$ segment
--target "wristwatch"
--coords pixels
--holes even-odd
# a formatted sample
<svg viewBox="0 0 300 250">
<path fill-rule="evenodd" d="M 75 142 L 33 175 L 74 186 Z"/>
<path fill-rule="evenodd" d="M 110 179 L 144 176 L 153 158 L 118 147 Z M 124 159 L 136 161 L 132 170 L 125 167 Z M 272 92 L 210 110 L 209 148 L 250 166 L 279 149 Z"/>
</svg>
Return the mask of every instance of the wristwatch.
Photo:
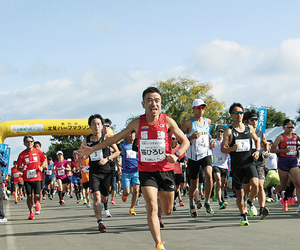
<svg viewBox="0 0 300 250">
<path fill-rule="evenodd" d="M 109 156 L 107 157 L 108 161 L 111 161 L 111 157 Z"/>
<path fill-rule="evenodd" d="M 180 157 L 180 155 L 181 155 L 179 151 L 178 151 L 174 154 L 178 157 Z"/>
</svg>

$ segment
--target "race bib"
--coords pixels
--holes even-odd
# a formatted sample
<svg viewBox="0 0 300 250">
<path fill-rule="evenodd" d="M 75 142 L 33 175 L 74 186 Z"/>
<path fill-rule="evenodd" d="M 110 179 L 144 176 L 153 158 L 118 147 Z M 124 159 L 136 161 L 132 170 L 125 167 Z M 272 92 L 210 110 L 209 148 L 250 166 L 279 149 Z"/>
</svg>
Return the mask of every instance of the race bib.
<svg viewBox="0 0 300 250">
<path fill-rule="evenodd" d="M 151 140 L 140 140 L 140 157 L 142 162 L 157 162 L 162 161 L 166 158 L 165 153 L 165 140 L 161 139 L 155 139 Z"/>
<path fill-rule="evenodd" d="M 89 173 L 89 166 L 84 166 L 83 169 L 84 174 L 85 173 Z"/>
<path fill-rule="evenodd" d="M 20 177 L 20 173 L 15 173 L 13 174 L 14 178 L 16 178 Z"/>
<path fill-rule="evenodd" d="M 135 158 L 136 158 L 136 152 L 132 150 L 126 150 L 126 158 L 132 158 L 130 159 Z"/>
<path fill-rule="evenodd" d="M 236 152 L 240 152 L 249 151 L 250 149 L 250 140 L 248 139 L 237 139 L 236 142 L 237 145 L 238 143 L 238 150 L 237 148 Z"/>
<path fill-rule="evenodd" d="M 290 152 L 286 153 L 286 155 L 296 155 L 297 154 L 296 147 L 297 146 L 287 146 L 287 148 L 290 148 Z"/>
<path fill-rule="evenodd" d="M 37 174 L 36 169 L 32 169 L 34 170 L 27 170 L 27 177 L 28 179 L 32 178 L 36 178 L 37 176 Z"/>
<path fill-rule="evenodd" d="M 47 170 L 46 173 L 46 175 L 52 175 L 52 170 Z"/>
<path fill-rule="evenodd" d="M 61 176 L 65 174 L 65 170 L 59 170 L 58 173 L 59 176 Z"/>
<path fill-rule="evenodd" d="M 197 140 L 196 138 L 195 145 L 195 147 L 197 155 L 197 157 L 202 159 L 203 158 L 208 155 L 209 143 L 209 139 L 207 135 L 202 135 L 204 136 L 200 136 Z"/>
<path fill-rule="evenodd" d="M 90 155 L 91 161 L 99 161 L 103 159 L 103 151 L 101 150 L 99 150 L 94 152 Z"/>
<path fill-rule="evenodd" d="M 227 156 L 225 155 L 214 155 L 213 161 L 215 162 L 213 163 L 220 164 L 226 163 L 225 162 L 227 158 Z"/>
</svg>

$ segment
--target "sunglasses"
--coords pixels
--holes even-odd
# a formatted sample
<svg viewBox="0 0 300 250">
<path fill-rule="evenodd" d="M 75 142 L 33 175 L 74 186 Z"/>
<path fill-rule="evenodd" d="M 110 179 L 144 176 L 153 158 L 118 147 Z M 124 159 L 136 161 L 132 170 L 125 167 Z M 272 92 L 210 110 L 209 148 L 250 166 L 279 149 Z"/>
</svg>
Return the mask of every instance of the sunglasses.
<svg viewBox="0 0 300 250">
<path fill-rule="evenodd" d="M 25 141 L 25 143 L 33 143 L 35 141 L 31 140 L 29 141 Z"/>
<path fill-rule="evenodd" d="M 200 110 L 205 110 L 206 109 L 206 105 L 202 105 L 200 106 L 194 106 L 195 109 Z"/>
<path fill-rule="evenodd" d="M 250 118 L 252 119 L 248 119 L 251 121 L 258 121 L 258 118 Z"/>
<path fill-rule="evenodd" d="M 223 130 L 219 130 L 216 132 L 223 133 L 225 132 Z"/>
<path fill-rule="evenodd" d="M 110 127 L 110 125 L 103 125 L 103 127 Z"/>
<path fill-rule="evenodd" d="M 285 128 L 290 128 L 294 129 L 296 127 L 293 125 L 286 125 Z"/>
<path fill-rule="evenodd" d="M 240 114 L 244 114 L 244 111 L 235 111 L 231 113 L 236 115 Z"/>
</svg>

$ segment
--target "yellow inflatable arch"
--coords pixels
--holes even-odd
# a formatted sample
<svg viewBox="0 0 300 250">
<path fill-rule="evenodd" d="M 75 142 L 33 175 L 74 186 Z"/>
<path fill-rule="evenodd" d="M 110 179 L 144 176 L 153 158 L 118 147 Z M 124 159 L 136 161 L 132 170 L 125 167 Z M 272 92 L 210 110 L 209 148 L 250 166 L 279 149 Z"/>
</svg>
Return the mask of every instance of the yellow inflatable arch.
<svg viewBox="0 0 300 250">
<path fill-rule="evenodd" d="M 0 143 L 4 143 L 5 138 L 12 137 L 23 136 L 27 134 L 36 135 L 87 135 L 92 133 L 92 132 L 88 124 L 88 119 L 43 119 L 39 120 L 22 120 L 8 121 L 0 123 Z"/>
</svg>

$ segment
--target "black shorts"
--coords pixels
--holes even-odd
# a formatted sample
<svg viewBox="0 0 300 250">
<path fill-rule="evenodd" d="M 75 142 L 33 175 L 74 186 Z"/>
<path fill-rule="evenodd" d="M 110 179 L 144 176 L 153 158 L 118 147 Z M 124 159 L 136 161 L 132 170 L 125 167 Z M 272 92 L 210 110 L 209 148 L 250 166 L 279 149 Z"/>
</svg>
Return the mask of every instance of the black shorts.
<svg viewBox="0 0 300 250">
<path fill-rule="evenodd" d="M 203 170 L 206 166 L 212 166 L 212 157 L 213 156 L 209 155 L 198 161 L 193 161 L 195 160 L 188 159 L 187 167 L 189 172 L 189 175 L 190 179 L 195 180 L 199 178 L 199 174 L 200 168 L 201 166 Z"/>
<path fill-rule="evenodd" d="M 46 177 L 45 182 L 46 186 L 47 186 L 52 183 L 50 182 L 53 182 L 53 179 L 47 179 Z"/>
<path fill-rule="evenodd" d="M 155 172 L 139 172 L 140 186 L 142 187 L 146 186 L 150 186 L 154 187 L 158 189 L 158 191 L 175 191 L 175 175 L 173 169 L 172 171 L 160 172 L 159 171 Z"/>
<path fill-rule="evenodd" d="M 62 184 L 69 184 L 70 182 L 71 181 L 67 178 L 63 179 L 61 179 L 57 177 L 57 180 L 61 180 L 62 182 Z"/>
<path fill-rule="evenodd" d="M 213 169 L 213 173 L 218 173 L 222 176 L 220 177 L 227 179 L 228 177 L 228 169 L 217 167 L 219 166 L 214 166 Z"/>
<path fill-rule="evenodd" d="M 84 182 L 86 183 L 82 183 L 83 190 L 84 189 L 90 188 L 89 187 L 89 182 Z"/>
<path fill-rule="evenodd" d="M 34 191 L 34 194 L 40 194 L 41 190 L 41 181 L 25 181 L 24 183 L 25 189 L 27 194 L 30 195 L 32 194 L 32 191 Z"/>
<path fill-rule="evenodd" d="M 89 185 L 91 192 L 95 192 L 100 191 L 101 195 L 106 196 L 110 195 L 109 194 L 109 191 L 111 179 L 111 173 L 99 173 L 95 174 L 90 172 L 89 175 Z"/>
<path fill-rule="evenodd" d="M 239 169 L 232 169 L 232 186 L 237 190 L 241 190 L 243 187 L 243 183 L 245 179 L 248 179 L 250 182 L 250 179 L 254 178 L 258 178 L 258 175 L 255 164 L 251 164 L 246 167 Z"/>
<path fill-rule="evenodd" d="M 175 174 L 175 183 L 176 185 L 180 185 L 181 181 L 183 178 L 182 174 Z"/>
<path fill-rule="evenodd" d="M 258 179 L 261 180 L 265 180 L 265 174 L 264 165 L 258 165 L 260 166 L 256 166 L 257 173 L 258 175 Z M 247 176 L 243 178 L 243 184 L 249 184 L 250 182 L 249 176 L 248 178 Z"/>
<path fill-rule="evenodd" d="M 24 185 L 24 182 L 21 182 L 17 183 L 13 183 L 13 188 L 16 189 L 17 188 L 22 189 Z"/>
</svg>

